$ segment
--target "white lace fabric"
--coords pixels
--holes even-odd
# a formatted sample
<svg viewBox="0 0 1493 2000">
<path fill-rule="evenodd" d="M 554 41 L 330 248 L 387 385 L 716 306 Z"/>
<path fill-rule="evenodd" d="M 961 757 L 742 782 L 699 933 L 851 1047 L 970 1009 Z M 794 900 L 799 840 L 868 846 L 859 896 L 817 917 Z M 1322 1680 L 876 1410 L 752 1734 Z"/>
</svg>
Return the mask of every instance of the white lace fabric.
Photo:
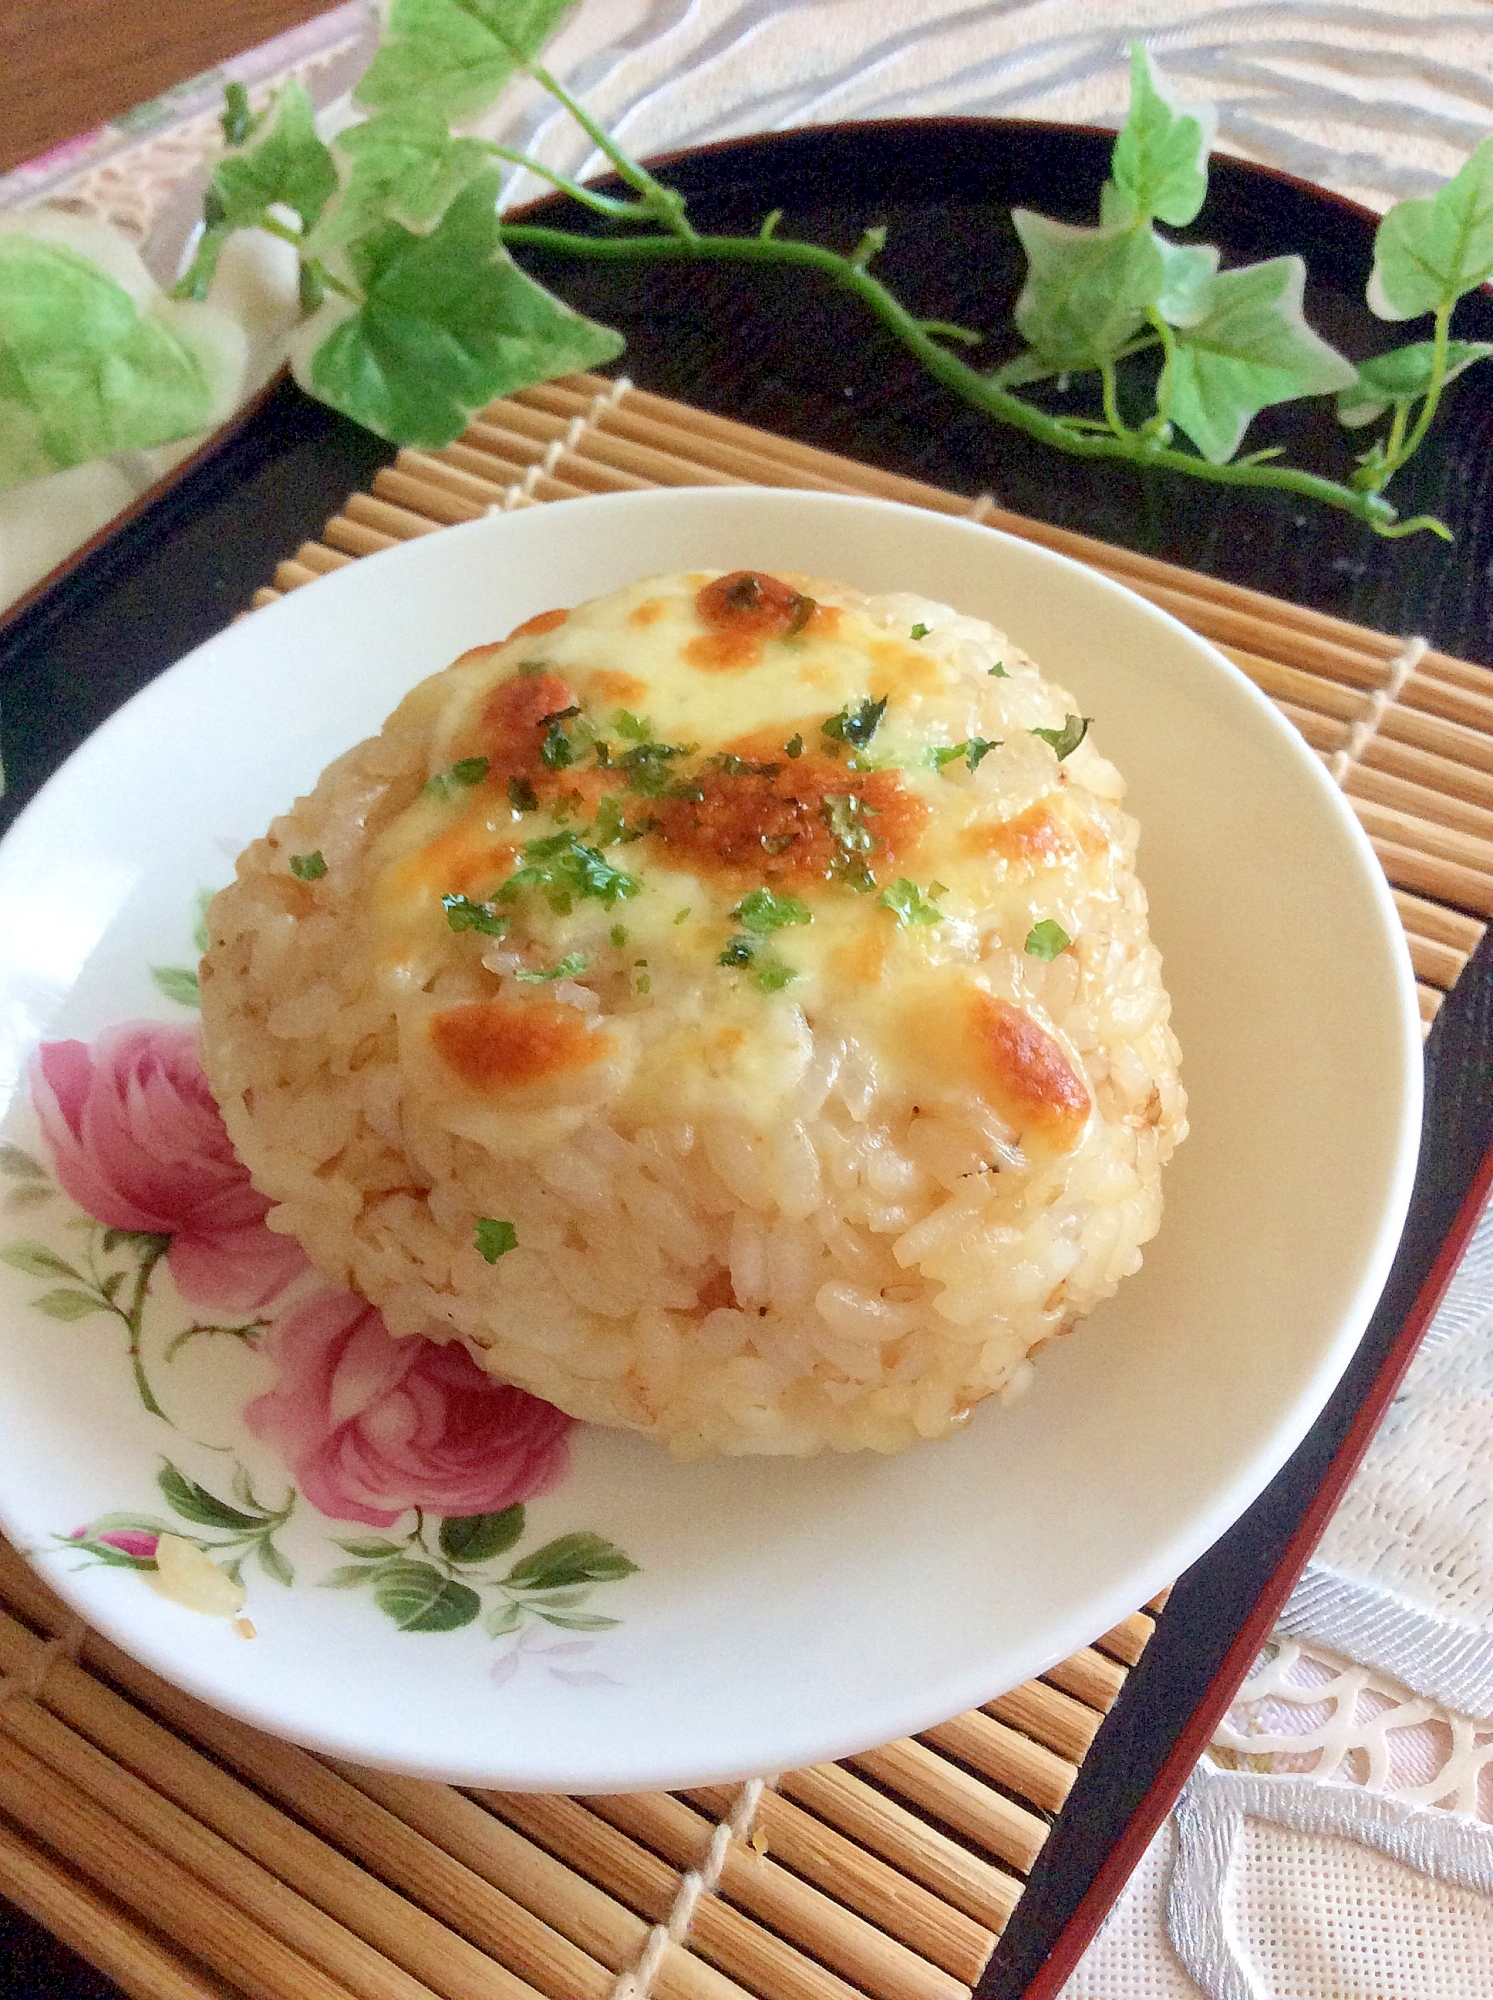
<svg viewBox="0 0 1493 2000">
<path fill-rule="evenodd" d="M 1493 1574 L 1493 1205 L 1489 1208 L 1385 1423 L 1331 1523 L 1304 1583 L 1237 1696 L 1200 1769 L 1068 1984 L 1062 2000 L 1493 2000 Z M 1476 1707 L 1458 1707 L 1446 1693 L 1471 1697 Z"/>
</svg>

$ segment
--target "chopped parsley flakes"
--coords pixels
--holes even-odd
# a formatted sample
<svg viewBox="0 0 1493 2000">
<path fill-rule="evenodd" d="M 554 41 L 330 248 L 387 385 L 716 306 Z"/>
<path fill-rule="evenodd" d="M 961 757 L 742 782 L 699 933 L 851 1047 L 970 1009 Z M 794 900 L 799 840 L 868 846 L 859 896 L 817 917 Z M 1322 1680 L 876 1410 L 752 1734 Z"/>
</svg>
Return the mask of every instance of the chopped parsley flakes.
<svg viewBox="0 0 1493 2000">
<path fill-rule="evenodd" d="M 864 749 L 875 735 L 888 705 L 887 696 L 877 700 L 867 697 L 853 709 L 849 705 L 820 725 L 823 736 L 843 741 L 857 749 Z"/>
<path fill-rule="evenodd" d="M 817 607 L 817 602 L 811 597 L 800 593 L 797 597 L 792 617 L 782 636 L 786 639 L 793 639 L 803 632 Z"/>
<path fill-rule="evenodd" d="M 510 929 L 510 919 L 499 914 L 493 903 L 475 901 L 462 894 L 451 893 L 442 897 L 442 905 L 446 912 L 448 925 L 453 932 L 473 931 L 500 938 L 505 937 Z"/>
<path fill-rule="evenodd" d="M 320 850 L 289 856 L 289 866 L 293 876 L 302 881 L 309 882 L 322 878 L 327 872 L 327 866 Z"/>
<path fill-rule="evenodd" d="M 647 742 L 652 736 L 652 724 L 645 718 L 640 718 L 624 710 L 618 710 L 612 718 L 612 728 L 621 736 L 630 741 L 637 743 Z"/>
<path fill-rule="evenodd" d="M 612 868 L 599 848 L 584 845 L 574 832 L 566 831 L 525 843 L 523 850 L 527 865 L 517 870 L 497 891 L 497 899 L 511 903 L 527 888 L 543 892 L 555 914 L 569 914 L 576 898 L 595 899 L 608 909 L 617 901 L 638 895 L 642 885 L 636 877 Z"/>
<path fill-rule="evenodd" d="M 458 796 L 461 790 L 473 786 L 486 777 L 490 763 L 486 757 L 473 757 L 457 761 L 448 771 L 432 776 L 423 787 L 422 796 L 434 800 L 445 801 Z"/>
<path fill-rule="evenodd" d="M 767 935 L 785 926 L 802 925 L 812 922 L 812 911 L 799 899 L 790 895 L 782 895 L 765 886 L 751 891 L 738 902 L 730 914 L 747 931 L 761 935 Z"/>
<path fill-rule="evenodd" d="M 573 978 L 586 969 L 590 962 L 588 954 L 581 952 L 572 952 L 564 957 L 555 966 L 542 970 L 520 969 L 513 974 L 517 981 L 525 983 L 545 983 L 557 980 Z"/>
<path fill-rule="evenodd" d="M 940 921 L 942 915 L 931 898 L 946 892 L 945 886 L 937 882 L 930 884 L 926 899 L 911 879 L 901 878 L 882 892 L 877 899 L 879 905 L 892 911 L 902 926 L 930 925 Z"/>
<path fill-rule="evenodd" d="M 698 745 L 675 745 L 649 740 L 638 744 L 617 760 L 619 767 L 627 772 L 629 790 L 643 796 L 657 798 L 666 796 L 701 800 L 704 795 L 698 784 L 672 781 L 669 766 L 673 760 L 693 754 Z"/>
<path fill-rule="evenodd" d="M 977 770 L 979 765 L 990 751 L 1001 746 L 999 741 L 973 737 L 952 746 L 935 746 L 930 749 L 929 756 L 934 767 L 941 770 L 949 764 L 963 760 L 971 771 Z"/>
<path fill-rule="evenodd" d="M 1053 749 L 1059 761 L 1063 761 L 1077 749 L 1086 736 L 1092 718 L 1068 713 L 1062 729 L 1034 728 L 1030 732 L 1048 743 Z"/>
<path fill-rule="evenodd" d="M 783 768 L 780 764 L 754 762 L 732 753 L 719 753 L 707 759 L 708 766 L 728 776 L 758 776 L 769 780 L 777 777 Z"/>
<path fill-rule="evenodd" d="M 745 935 L 731 937 L 717 959 L 717 965 L 730 969 L 753 967 L 755 982 L 764 993 L 778 992 L 801 975 L 768 949 L 759 949 L 760 939 Z"/>
<path fill-rule="evenodd" d="M 785 754 L 792 759 L 797 759 L 803 754 L 804 746 L 804 740 L 801 733 L 796 732 L 784 745 Z"/>
<path fill-rule="evenodd" d="M 1070 947 L 1072 940 L 1055 920 L 1045 919 L 1033 926 L 1026 939 L 1024 948 L 1026 953 L 1040 960 L 1050 961 Z"/>
<path fill-rule="evenodd" d="M 488 1264 L 495 1264 L 501 1257 L 517 1247 L 517 1235 L 513 1223 L 509 1220 L 484 1217 L 477 1220 L 475 1234 L 475 1247 Z"/>
<path fill-rule="evenodd" d="M 759 989 L 766 993 L 777 992 L 800 976 L 796 970 L 769 952 L 764 954 L 758 959 L 755 977 Z"/>
<path fill-rule="evenodd" d="M 863 893 L 875 887 L 875 879 L 864 858 L 881 844 L 866 822 L 877 811 L 858 794 L 825 794 L 819 813 L 832 834 L 838 851 L 832 868 L 836 876 L 858 892 Z"/>
<path fill-rule="evenodd" d="M 547 768 L 557 770 L 569 768 L 575 762 L 575 747 L 561 725 L 581 712 L 578 705 L 573 705 L 542 718 L 546 734 L 540 747 L 540 758 Z"/>
<path fill-rule="evenodd" d="M 619 923 L 612 925 L 610 933 L 610 940 L 613 946 L 620 949 L 626 945 L 628 938 L 628 933 L 625 926 Z"/>
<path fill-rule="evenodd" d="M 531 812 L 538 809 L 538 797 L 530 780 L 520 774 L 509 779 L 507 790 L 507 795 L 513 807 L 520 812 Z"/>
<path fill-rule="evenodd" d="M 919 641 L 926 637 L 930 629 L 926 623 L 920 621 L 912 625 L 910 632 L 910 638 L 914 641 Z"/>
<path fill-rule="evenodd" d="M 1003 662 L 997 661 L 988 671 L 988 677 L 996 677 L 1005 678 L 1009 677 L 1004 667 Z"/>
</svg>

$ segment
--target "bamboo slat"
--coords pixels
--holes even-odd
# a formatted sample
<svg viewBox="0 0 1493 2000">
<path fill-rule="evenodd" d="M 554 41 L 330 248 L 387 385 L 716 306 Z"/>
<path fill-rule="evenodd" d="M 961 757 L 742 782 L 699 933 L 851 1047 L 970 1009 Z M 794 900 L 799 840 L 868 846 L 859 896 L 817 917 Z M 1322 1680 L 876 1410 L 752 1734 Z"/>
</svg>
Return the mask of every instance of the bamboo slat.
<svg viewBox="0 0 1493 2000">
<path fill-rule="evenodd" d="M 927 1960 L 968 1983 L 978 1977 L 997 1939 L 995 1934 L 781 1794 L 768 1789 L 760 1800 L 752 1844 L 765 1856 L 770 1856 L 880 1926 Z M 727 1786 L 687 1793 L 686 1797 L 718 1820 L 730 1813 L 733 1794 Z"/>
<path fill-rule="evenodd" d="M 470 1791 L 315 1757 L 203 1706 L 91 1633 L 71 1660 L 45 1645 L 71 1621 L 45 1583 L 0 1542 L 0 1886 L 142 2000 L 611 2000 L 645 1964 L 652 2000 L 961 2000 L 977 1980 L 1110 1709 L 1150 1638 L 1164 1595 L 1040 1678 L 911 1739 L 781 1776 L 738 1824 L 739 1788 L 583 1800 Z M 1044 523 L 595 377 L 573 377 L 495 404 L 442 451 L 406 450 L 280 566 L 256 606 L 381 550 L 494 511 L 658 486 L 767 484 L 866 494 L 973 520 L 1041 544 L 1123 582 L 1218 644 L 1327 761 L 1389 875 L 1428 1025 L 1493 916 L 1493 672 Z"/>
<path fill-rule="evenodd" d="M 1087 1648 L 1048 1671 L 1044 1678 L 1058 1688 L 1103 1714 L 1107 1713 L 1124 1686 L 1125 1670 L 1092 1648 Z"/>
<path fill-rule="evenodd" d="M 783 1866 L 771 1854 L 734 1842 L 727 1851 L 716 1892 L 738 1909 L 766 1923 L 780 1937 L 804 1947 L 873 2000 L 964 2000 L 966 1986 Z M 629 1794 L 589 1798 L 589 1808 L 679 1869 L 704 1868 L 715 1822 L 682 1799 L 665 1794 Z"/>
<path fill-rule="evenodd" d="M 996 1936 L 1008 1921 L 1022 1890 L 1019 1878 L 977 1856 L 917 1816 L 904 1804 L 873 1788 L 843 1766 L 826 1763 L 782 1775 L 775 1788 L 871 1852 L 888 1860 L 909 1880 L 928 1886 L 953 1909 L 972 1917 Z"/>
<path fill-rule="evenodd" d="M 122 1909 L 79 1880 L 72 1868 L 61 1866 L 0 1824 L 0 1892 L 116 1984 L 132 2000 L 233 2000 L 227 1985 L 194 1966 L 134 1924 Z"/>
<path fill-rule="evenodd" d="M 481 1959 L 400 1895 L 367 1872 L 97 1678 L 64 1660 L 49 1667 L 43 1689 L 44 1705 L 123 1768 L 147 1780 L 159 1794 L 226 1839 L 449 2000 L 484 2000 L 491 1988 Z M 0 1616 L 0 1673 L 21 1678 L 34 1669 L 41 1642 L 12 1618 Z M 18 1581 L 13 1571 L 0 1582 L 0 1596 Z"/>
</svg>

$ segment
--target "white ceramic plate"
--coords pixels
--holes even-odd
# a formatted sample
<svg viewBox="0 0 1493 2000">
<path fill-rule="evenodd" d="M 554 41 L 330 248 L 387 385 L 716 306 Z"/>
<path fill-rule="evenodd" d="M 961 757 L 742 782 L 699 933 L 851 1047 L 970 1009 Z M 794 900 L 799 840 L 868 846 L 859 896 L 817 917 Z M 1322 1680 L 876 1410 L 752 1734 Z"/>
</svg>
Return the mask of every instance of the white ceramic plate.
<svg viewBox="0 0 1493 2000">
<path fill-rule="evenodd" d="M 581 1792 L 697 1783 L 828 1759 L 914 1731 L 989 1698 L 1072 1652 L 1173 1579 L 1241 1513 L 1299 1441 L 1345 1366 L 1383 1284 L 1408 1199 L 1420 1126 L 1420 1040 L 1412 979 L 1391 900 L 1364 838 L 1315 756 L 1231 665 L 1162 612 L 1068 561 L 973 525 L 872 501 L 754 489 L 648 493 L 547 506 L 454 529 L 359 563 L 228 629 L 139 695 L 84 746 L 23 815 L 0 850 L 0 1097 L 13 1146 L 0 1221 L 0 1513 L 9 1534 L 93 1623 L 168 1677 L 259 1724 L 330 1752 L 468 1782 Z M 736 565 L 807 570 L 871 589 L 913 589 L 1000 624 L 1098 718 L 1099 741 L 1126 774 L 1191 1097 L 1192 1135 L 1167 1176 L 1165 1220 L 1139 1278 L 1042 1361 L 1024 1401 L 981 1408 L 964 1435 L 899 1457 L 675 1464 L 634 1436 L 577 1431 L 568 1476 L 528 1506 L 522 1539 L 477 1561 L 442 1563 L 412 1543 L 413 1513 L 386 1527 L 327 1520 L 301 1498 L 283 1522 L 284 1460 L 240 1415 L 274 1374 L 248 1338 L 188 1328 L 253 1322 L 178 1300 L 163 1262 L 150 1282 L 138 1347 L 161 1417 L 140 1401 L 124 1317 L 148 1243 L 105 1237 L 58 1191 L 24 1084 L 37 1045 L 141 1018 L 190 1023 L 148 968 L 190 965 L 195 898 L 228 878 L 233 854 L 423 676 L 530 615 L 659 570 Z M 241 1556 L 254 1637 L 158 1596 L 133 1566 L 161 1531 Z M 343 1375 L 335 1413 L 378 1430 L 400 1411 Z M 375 1541 L 399 1547 L 403 1587 L 374 1589 Z M 113 1307 L 91 1290 L 120 1269 Z"/>
</svg>

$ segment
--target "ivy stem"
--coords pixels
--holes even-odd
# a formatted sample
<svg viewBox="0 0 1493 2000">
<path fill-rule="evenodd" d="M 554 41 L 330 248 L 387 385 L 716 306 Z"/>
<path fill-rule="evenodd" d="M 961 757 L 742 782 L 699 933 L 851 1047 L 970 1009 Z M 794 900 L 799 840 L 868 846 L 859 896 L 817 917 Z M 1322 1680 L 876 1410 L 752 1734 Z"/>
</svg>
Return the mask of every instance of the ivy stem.
<svg viewBox="0 0 1493 2000">
<path fill-rule="evenodd" d="M 1126 439 L 1132 435 L 1120 414 L 1117 403 L 1115 366 L 1111 359 L 1100 363 L 1103 407 L 1107 424 L 1117 438 Z"/>
<path fill-rule="evenodd" d="M 1430 381 L 1416 421 L 1399 452 L 1390 465 L 1391 472 L 1415 453 L 1434 417 L 1446 376 L 1449 324 L 1454 301 L 1443 303 L 1436 311 Z"/>
<path fill-rule="evenodd" d="M 601 261 L 712 261 L 782 265 L 815 270 L 855 295 L 931 375 L 972 406 L 1054 448 L 1084 459 L 1116 459 L 1169 469 L 1219 485 L 1285 489 L 1351 515 L 1380 534 L 1406 532 L 1388 501 L 1317 474 L 1276 464 L 1213 463 L 1138 432 L 1081 433 L 1002 388 L 927 334 L 919 320 L 872 274 L 836 252 L 792 239 L 703 235 L 592 236 L 538 225 L 504 224 L 503 235 L 508 244 Z"/>
<path fill-rule="evenodd" d="M 630 186 L 643 197 L 647 213 L 664 223 L 676 239 L 687 242 L 696 241 L 696 233 L 684 214 L 684 199 L 675 191 L 666 188 L 629 156 L 542 65 L 531 61 L 527 65 L 531 75 L 563 108 Z"/>
<path fill-rule="evenodd" d="M 304 239 L 302 233 L 267 212 L 258 219 L 256 226 L 267 233 L 299 249 L 303 247 Z"/>
<path fill-rule="evenodd" d="M 1157 382 L 1155 396 L 1158 427 L 1169 423 L 1173 389 L 1173 373 L 1175 354 L 1175 341 L 1171 327 L 1157 308 L 1153 306 L 1148 309 L 1149 321 L 1155 330 L 1163 349 L 1163 363 Z"/>
<path fill-rule="evenodd" d="M 531 172 L 578 202 L 609 218 L 628 220 L 652 220 L 657 212 L 654 202 L 636 202 L 602 194 L 519 151 L 494 142 L 482 142 L 493 156 Z"/>
</svg>

